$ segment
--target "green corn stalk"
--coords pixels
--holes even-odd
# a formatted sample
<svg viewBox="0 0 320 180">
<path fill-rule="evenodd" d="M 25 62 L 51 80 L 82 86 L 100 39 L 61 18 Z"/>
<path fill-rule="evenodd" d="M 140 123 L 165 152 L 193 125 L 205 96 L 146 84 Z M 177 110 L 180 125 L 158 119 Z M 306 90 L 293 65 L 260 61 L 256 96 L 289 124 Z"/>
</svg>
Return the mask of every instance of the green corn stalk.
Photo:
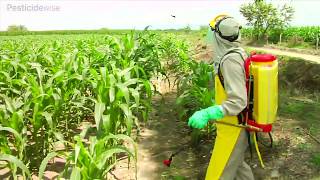
<svg viewBox="0 0 320 180">
<path fill-rule="evenodd" d="M 83 132 L 82 136 L 75 136 L 76 143 L 74 149 L 72 153 L 69 157 L 67 162 L 66 169 L 63 175 L 66 176 L 68 175 L 68 171 L 71 167 L 71 172 L 70 179 L 105 179 L 107 174 L 116 164 L 113 160 L 114 155 L 121 153 L 126 153 L 130 157 L 134 158 L 136 164 L 137 150 L 137 146 L 133 140 L 128 136 L 120 134 L 116 135 L 110 134 L 98 140 L 97 137 L 90 137 L 89 140 L 90 146 L 86 147 L 83 142 L 84 134 Z M 113 145 L 109 143 L 110 141 L 114 142 L 123 141 L 133 144 L 133 150 L 129 149 L 123 145 Z"/>
<path fill-rule="evenodd" d="M 113 36 L 97 35 L 43 36 L 9 37 L 0 42 L 0 124 L 5 130 L 0 130 L 0 153 L 5 154 L 10 167 L 13 172 L 17 172 L 17 167 L 22 168 L 24 173 L 28 174 L 25 167 L 33 171 L 38 171 L 41 179 L 46 166 L 51 158 L 56 155 L 55 142 L 65 142 L 65 152 L 73 152 L 74 157 L 78 152 L 83 157 L 94 157 L 94 154 L 101 154 L 102 150 L 108 152 L 103 161 L 99 162 L 100 158 L 95 158 L 95 164 L 100 164 L 99 177 L 104 177 L 116 161 L 115 154 L 119 152 L 124 152 L 136 156 L 123 146 L 123 140 L 132 135 L 133 129 L 139 129 L 140 120 L 146 121 L 151 110 L 151 99 L 154 89 L 150 81 L 151 78 L 160 74 L 166 75 L 164 61 L 169 58 L 182 59 L 178 65 L 183 71 L 187 71 L 189 59 L 186 45 L 182 42 L 178 42 L 170 36 L 164 36 L 158 33 L 144 31 L 140 33 L 132 32 L 119 37 Z M 74 129 L 78 128 L 83 121 L 89 121 L 96 125 L 96 136 L 90 138 L 90 148 L 83 142 L 84 137 L 77 138 L 73 144 Z M 75 158 L 71 162 L 73 170 L 72 177 L 91 177 L 94 169 L 86 170 L 82 168 L 87 163 Z M 13 144 L 13 151 L 7 144 Z M 9 136 L 6 128 L 11 128 Z M 96 153 L 91 149 L 101 149 Z M 12 160 L 11 155 L 17 158 Z"/>
</svg>

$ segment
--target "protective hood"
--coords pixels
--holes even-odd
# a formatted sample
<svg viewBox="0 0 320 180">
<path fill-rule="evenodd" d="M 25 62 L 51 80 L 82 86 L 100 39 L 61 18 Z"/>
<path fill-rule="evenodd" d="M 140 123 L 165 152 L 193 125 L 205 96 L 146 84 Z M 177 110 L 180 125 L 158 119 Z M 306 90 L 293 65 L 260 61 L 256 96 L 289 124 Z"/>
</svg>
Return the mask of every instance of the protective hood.
<svg viewBox="0 0 320 180">
<path fill-rule="evenodd" d="M 228 52 L 232 50 L 238 50 L 243 52 L 243 50 L 240 46 L 240 42 L 241 36 L 239 32 L 239 30 L 240 24 L 232 18 L 229 18 L 224 20 L 220 23 L 219 28 L 222 34 L 227 36 L 234 35 L 239 33 L 238 37 L 235 41 L 231 42 L 227 40 L 220 37 L 218 33 L 209 29 L 208 35 L 208 39 L 209 43 L 213 45 L 213 52 L 214 54 L 212 62 L 210 62 L 214 64 L 215 72 L 216 73 L 217 73 L 218 67 L 221 60 L 224 55 Z"/>
</svg>

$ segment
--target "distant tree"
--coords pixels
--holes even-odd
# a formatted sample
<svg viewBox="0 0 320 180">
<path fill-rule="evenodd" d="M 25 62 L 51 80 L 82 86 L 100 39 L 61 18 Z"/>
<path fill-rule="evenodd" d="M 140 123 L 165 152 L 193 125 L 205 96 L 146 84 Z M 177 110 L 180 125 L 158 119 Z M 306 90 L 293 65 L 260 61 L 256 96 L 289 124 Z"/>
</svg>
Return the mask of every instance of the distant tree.
<svg viewBox="0 0 320 180">
<path fill-rule="evenodd" d="M 149 25 L 145 27 L 144 30 L 146 31 L 152 26 L 150 25 Z"/>
<path fill-rule="evenodd" d="M 252 3 L 248 3 L 244 4 L 240 7 L 240 11 L 243 16 L 245 17 L 248 22 L 248 25 L 252 26 L 254 30 L 253 32 L 257 40 L 258 40 L 265 37 L 270 31 L 271 30 L 282 30 L 289 25 L 289 24 L 293 17 L 294 11 L 294 9 L 290 6 L 286 4 L 280 8 L 278 8 L 274 7 L 271 3 L 268 3 L 263 0 L 256 0 Z"/>
<path fill-rule="evenodd" d="M 187 33 L 191 32 L 192 30 L 190 25 L 188 24 L 187 26 L 183 28 L 183 32 L 184 31 Z"/>
<path fill-rule="evenodd" d="M 25 32 L 29 30 L 23 25 L 10 25 L 9 27 L 8 25 L 7 31 L 10 32 Z"/>
</svg>

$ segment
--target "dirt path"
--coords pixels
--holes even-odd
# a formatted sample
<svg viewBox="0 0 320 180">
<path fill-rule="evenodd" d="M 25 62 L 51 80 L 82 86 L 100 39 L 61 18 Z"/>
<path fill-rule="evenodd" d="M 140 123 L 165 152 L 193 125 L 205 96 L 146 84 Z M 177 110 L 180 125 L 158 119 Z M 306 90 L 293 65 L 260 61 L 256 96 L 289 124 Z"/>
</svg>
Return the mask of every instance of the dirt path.
<svg viewBox="0 0 320 180">
<path fill-rule="evenodd" d="M 249 47 L 247 48 L 254 50 L 252 49 L 259 51 L 263 51 L 269 53 L 275 54 L 278 55 L 294 57 L 304 59 L 308 61 L 314 62 L 316 63 L 320 63 L 320 56 L 305 54 L 294 52 L 282 50 L 270 48 L 262 47 Z"/>
<path fill-rule="evenodd" d="M 152 180 L 181 178 L 183 177 L 187 179 L 202 179 L 203 173 L 201 170 L 206 168 L 209 157 L 202 154 L 210 154 L 212 144 L 195 149 L 189 147 L 190 138 L 189 134 L 190 130 L 185 123 L 177 119 L 176 110 L 174 109 L 175 105 L 175 92 L 169 92 L 162 95 L 164 97 L 159 96 L 155 98 L 153 104 L 154 110 L 151 116 L 151 119 L 141 133 L 139 144 L 138 161 L 138 180 Z M 170 168 L 164 166 L 163 161 L 164 159 L 168 159 L 172 152 L 181 148 L 185 146 L 186 150 L 174 157 L 172 164 Z"/>
</svg>

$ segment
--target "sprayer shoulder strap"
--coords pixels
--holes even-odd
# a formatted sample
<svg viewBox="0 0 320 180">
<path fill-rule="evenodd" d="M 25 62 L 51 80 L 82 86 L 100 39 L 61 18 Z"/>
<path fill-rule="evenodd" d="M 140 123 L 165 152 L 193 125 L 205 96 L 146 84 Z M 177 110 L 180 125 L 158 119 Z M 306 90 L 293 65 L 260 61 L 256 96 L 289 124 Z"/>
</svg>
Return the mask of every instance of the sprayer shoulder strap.
<svg viewBox="0 0 320 180">
<path fill-rule="evenodd" d="M 218 68 L 218 76 L 221 84 L 224 89 L 225 89 L 224 83 L 224 79 L 221 71 L 221 65 L 223 61 L 223 60 L 226 56 L 230 54 L 235 53 L 239 54 L 242 59 L 245 60 L 242 53 L 236 50 L 231 50 L 227 52 L 227 53 L 223 55 L 219 63 Z"/>
<path fill-rule="evenodd" d="M 223 88 L 225 89 L 224 79 L 221 71 L 221 65 L 225 57 L 230 54 L 235 53 L 239 54 L 244 61 L 244 59 L 243 54 L 240 52 L 236 50 L 231 50 L 229 51 L 225 54 L 224 54 L 219 63 L 218 70 L 218 77 Z M 246 123 L 242 120 L 244 119 L 244 115 L 243 111 L 237 115 L 238 122 L 239 124 L 243 124 Z"/>
</svg>

